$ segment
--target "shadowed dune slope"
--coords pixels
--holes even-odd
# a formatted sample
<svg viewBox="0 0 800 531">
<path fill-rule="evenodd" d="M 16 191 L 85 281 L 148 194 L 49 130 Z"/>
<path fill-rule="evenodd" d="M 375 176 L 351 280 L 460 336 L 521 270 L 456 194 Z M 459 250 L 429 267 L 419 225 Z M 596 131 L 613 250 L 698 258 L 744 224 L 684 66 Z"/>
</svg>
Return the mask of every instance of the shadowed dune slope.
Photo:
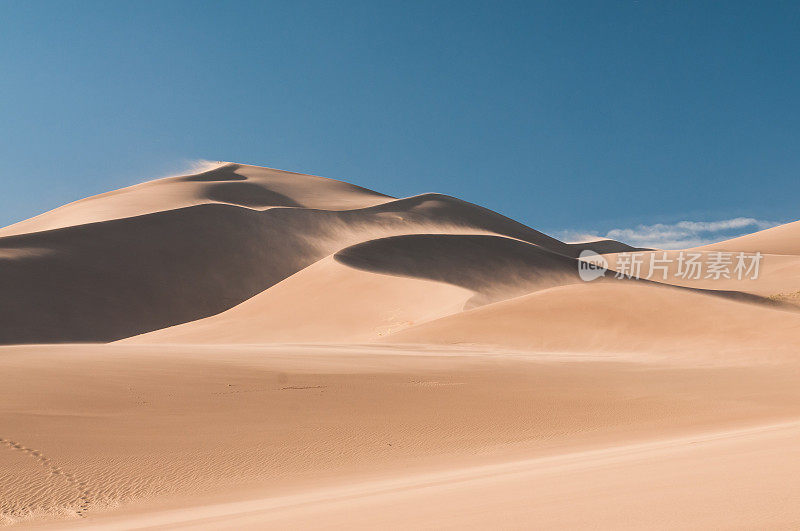
<svg viewBox="0 0 800 531">
<path fill-rule="evenodd" d="M 512 348 L 559 351 L 663 351 L 680 352 L 689 347 L 698 355 L 713 357 L 729 349 L 746 350 L 749 355 L 771 357 L 785 354 L 792 357 L 796 356 L 796 339 L 800 333 L 800 314 L 725 299 L 686 290 L 634 282 L 596 282 L 589 284 L 567 285 L 500 302 L 410 328 L 392 336 L 391 341 L 401 343 L 477 344 L 496 345 Z"/>
<path fill-rule="evenodd" d="M 488 235 L 464 235 L 421 234 L 397 236 L 373 240 L 349 247 L 335 254 L 334 258 L 340 262 L 359 269 L 387 274 L 423 278 L 451 284 L 469 289 L 477 294 L 470 303 L 471 307 L 562 284 L 580 282 L 576 260 L 550 251 L 542 247 L 512 239 Z"/>
<path fill-rule="evenodd" d="M 203 205 L 136 217 L 0 239 L 0 248 L 17 251 L 31 249 L 47 251 L 31 256 L 21 253 L 14 259 L 0 261 L 0 288 L 6 296 L 0 308 L 0 343 L 107 341 L 216 313 L 261 291 L 262 287 L 283 279 L 312 260 L 306 257 L 314 254 L 313 246 L 262 220 L 282 211 L 258 212 L 225 205 Z"/>
<path fill-rule="evenodd" d="M 599 254 L 620 253 L 640 251 L 646 251 L 651 250 L 646 248 L 639 248 L 611 239 L 599 239 L 596 240 L 578 243 L 574 243 L 566 244 L 576 250 L 572 252 L 577 256 L 582 250 L 590 250 Z"/>
</svg>

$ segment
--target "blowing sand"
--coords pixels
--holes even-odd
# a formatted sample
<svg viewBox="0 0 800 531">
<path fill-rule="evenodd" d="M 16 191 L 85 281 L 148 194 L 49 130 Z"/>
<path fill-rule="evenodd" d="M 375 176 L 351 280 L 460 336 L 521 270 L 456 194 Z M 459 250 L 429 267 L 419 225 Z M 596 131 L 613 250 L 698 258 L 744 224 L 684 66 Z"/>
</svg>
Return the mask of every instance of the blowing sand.
<svg viewBox="0 0 800 531">
<path fill-rule="evenodd" d="M 584 247 L 614 253 L 631 249 L 616 241 L 568 245 L 486 209 L 439 193 L 396 199 L 340 181 L 224 162 L 197 174 L 167 178 L 82 200 L 0 231 L 0 282 L 7 296 L 0 307 L 0 415 L 0 524 L 44 528 L 136 529 L 393 528 L 645 529 L 796 528 L 800 525 L 800 311 L 769 295 L 799 291 L 794 223 L 718 245 L 726 250 L 758 249 L 780 259 L 765 262 L 764 279 L 756 284 L 697 282 L 683 286 L 611 279 L 585 283 L 578 278 L 576 256 Z"/>
</svg>

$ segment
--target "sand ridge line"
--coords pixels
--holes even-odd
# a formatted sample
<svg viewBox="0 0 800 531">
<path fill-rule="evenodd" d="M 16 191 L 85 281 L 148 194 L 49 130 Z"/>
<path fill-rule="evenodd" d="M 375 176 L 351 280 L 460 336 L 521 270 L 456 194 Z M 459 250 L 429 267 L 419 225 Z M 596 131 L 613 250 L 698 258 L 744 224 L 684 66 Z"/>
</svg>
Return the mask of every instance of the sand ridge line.
<svg viewBox="0 0 800 531">
<path fill-rule="evenodd" d="M 53 464 L 52 459 L 44 454 L 39 450 L 27 447 L 15 441 L 4 438 L 0 438 L 0 443 L 13 450 L 20 451 L 27 454 L 38 462 L 44 468 L 49 472 L 49 477 L 58 476 L 65 478 L 68 483 L 78 492 L 78 508 L 74 512 L 82 518 L 85 518 L 90 504 L 91 496 L 90 492 L 85 481 L 79 480 L 73 473 L 64 471 L 60 466 Z"/>
</svg>

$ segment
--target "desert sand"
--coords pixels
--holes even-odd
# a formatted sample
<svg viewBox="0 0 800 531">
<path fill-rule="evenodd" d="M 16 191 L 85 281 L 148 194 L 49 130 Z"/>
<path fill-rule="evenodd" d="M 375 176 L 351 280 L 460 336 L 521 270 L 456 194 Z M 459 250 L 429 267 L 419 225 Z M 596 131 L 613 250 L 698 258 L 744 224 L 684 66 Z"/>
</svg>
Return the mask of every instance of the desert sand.
<svg viewBox="0 0 800 531">
<path fill-rule="evenodd" d="M 612 278 L 619 254 L 634 249 L 614 240 L 569 245 L 482 207 L 440 193 L 397 199 L 337 180 L 232 163 L 216 163 L 194 174 L 163 178 L 78 201 L 0 230 L 0 408 L 0 524 L 36 528 L 142 529 L 488 528 L 545 529 L 795 529 L 800 524 L 800 310 L 791 295 L 800 291 L 800 253 L 796 222 L 700 249 L 764 253 L 762 276 L 756 280 L 644 281 Z M 578 276 L 578 256 L 586 248 L 605 254 L 612 269 L 606 278 L 584 283 Z"/>
</svg>

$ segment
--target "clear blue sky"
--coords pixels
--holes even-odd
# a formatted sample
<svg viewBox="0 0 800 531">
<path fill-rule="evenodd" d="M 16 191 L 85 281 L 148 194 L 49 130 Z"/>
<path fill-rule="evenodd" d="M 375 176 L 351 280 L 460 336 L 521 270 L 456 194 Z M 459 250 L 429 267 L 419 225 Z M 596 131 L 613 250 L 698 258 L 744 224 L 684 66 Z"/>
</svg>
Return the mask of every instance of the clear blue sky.
<svg viewBox="0 0 800 531">
<path fill-rule="evenodd" d="M 480 203 L 544 231 L 572 229 L 601 232 L 643 224 L 721 220 L 740 216 L 783 222 L 800 218 L 800 4 L 761 2 L 351 2 L 9 1 L 0 1 L 0 226 L 73 200 L 176 171 L 192 159 L 237 161 L 339 178 L 401 197 L 434 190 Z"/>
</svg>

